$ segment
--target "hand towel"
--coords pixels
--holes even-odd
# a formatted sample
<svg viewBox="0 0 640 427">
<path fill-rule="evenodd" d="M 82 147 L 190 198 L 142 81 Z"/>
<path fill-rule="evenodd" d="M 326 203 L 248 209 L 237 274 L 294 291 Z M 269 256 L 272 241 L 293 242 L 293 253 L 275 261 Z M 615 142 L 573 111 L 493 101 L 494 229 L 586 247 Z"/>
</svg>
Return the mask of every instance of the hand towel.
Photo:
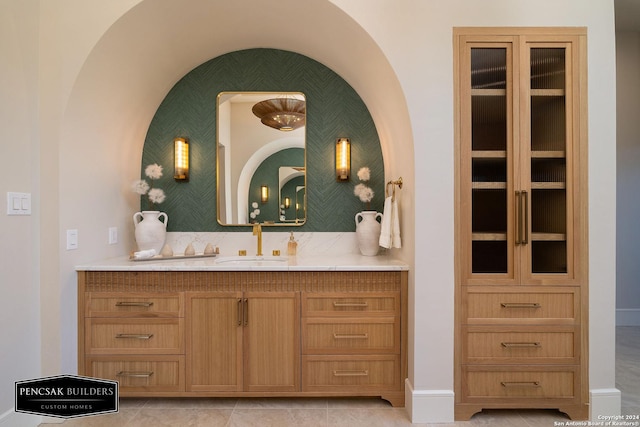
<svg viewBox="0 0 640 427">
<path fill-rule="evenodd" d="M 392 197 L 387 197 L 384 204 L 382 221 L 381 222 L 381 232 L 379 242 L 379 246 L 386 248 L 400 248 L 401 244 L 400 229 L 398 212 L 397 201 L 392 199 Z"/>
</svg>

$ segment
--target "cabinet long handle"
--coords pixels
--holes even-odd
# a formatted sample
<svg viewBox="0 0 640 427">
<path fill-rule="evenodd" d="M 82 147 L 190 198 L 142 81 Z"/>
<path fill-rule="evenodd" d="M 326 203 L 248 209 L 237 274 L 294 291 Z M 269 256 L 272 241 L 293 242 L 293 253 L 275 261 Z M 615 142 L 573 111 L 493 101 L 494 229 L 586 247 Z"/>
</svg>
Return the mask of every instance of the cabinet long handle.
<svg viewBox="0 0 640 427">
<path fill-rule="evenodd" d="M 134 302 L 120 301 L 115 303 L 116 307 L 145 307 L 147 308 L 153 306 L 154 302 Z"/>
<path fill-rule="evenodd" d="M 238 326 L 242 326 L 243 317 L 243 300 L 240 298 L 238 298 L 237 301 L 237 322 Z"/>
<path fill-rule="evenodd" d="M 369 303 L 365 302 L 339 302 L 335 301 L 334 303 L 333 301 L 333 306 L 337 308 L 340 307 L 367 307 Z"/>
<path fill-rule="evenodd" d="M 531 348 L 530 347 L 538 348 L 542 347 L 540 342 L 502 342 L 501 345 L 506 348 L 525 347 Z"/>
<path fill-rule="evenodd" d="M 243 309 L 243 320 L 244 326 L 247 326 L 248 324 L 248 300 L 246 297 L 243 301 L 244 308 Z"/>
<path fill-rule="evenodd" d="M 148 378 L 153 375 L 153 371 L 145 372 L 125 371 L 121 371 L 116 374 L 116 376 L 127 377 Z"/>
<path fill-rule="evenodd" d="M 116 338 L 133 339 L 149 339 L 153 337 L 153 334 L 118 334 L 117 333 Z"/>
<path fill-rule="evenodd" d="M 368 376 L 368 370 L 349 371 L 343 370 L 334 370 L 333 372 L 333 376 L 339 377 L 358 376 Z"/>
<path fill-rule="evenodd" d="M 522 244 L 524 245 L 528 244 L 528 237 L 529 233 L 528 228 L 529 227 L 528 222 L 528 215 L 529 217 L 528 208 L 528 195 L 527 191 L 522 191 L 522 196 L 521 198 L 523 202 L 523 227 L 524 233 L 520 236 L 522 236 Z"/>
<path fill-rule="evenodd" d="M 501 382 L 501 385 L 506 388 L 511 387 L 532 387 L 530 388 L 540 387 L 540 382 L 538 381 L 532 381 L 528 382 Z"/>
<path fill-rule="evenodd" d="M 515 199 L 516 213 L 515 211 L 516 217 L 515 222 L 516 226 L 514 227 L 516 236 L 515 239 L 515 244 L 518 245 L 522 244 L 522 228 L 521 230 L 522 205 L 520 200 L 521 198 L 521 191 L 515 191 Z"/>
<path fill-rule="evenodd" d="M 501 307 L 504 308 L 533 308 L 538 309 L 536 308 L 541 308 L 541 304 L 537 303 L 501 303 Z"/>
<path fill-rule="evenodd" d="M 368 339 L 368 334 L 364 333 L 365 334 L 342 334 L 334 333 L 333 335 L 334 339 Z"/>
</svg>

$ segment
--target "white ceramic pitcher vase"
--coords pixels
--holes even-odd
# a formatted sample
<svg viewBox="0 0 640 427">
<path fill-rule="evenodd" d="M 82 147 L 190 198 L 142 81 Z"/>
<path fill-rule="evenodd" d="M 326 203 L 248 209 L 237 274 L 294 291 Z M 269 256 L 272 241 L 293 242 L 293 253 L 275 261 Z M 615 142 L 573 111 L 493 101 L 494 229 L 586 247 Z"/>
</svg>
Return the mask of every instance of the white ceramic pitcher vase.
<svg viewBox="0 0 640 427">
<path fill-rule="evenodd" d="M 168 221 L 168 217 L 166 213 L 158 211 L 144 211 L 133 214 L 133 220 L 135 228 L 135 236 L 136 242 L 140 251 L 144 250 L 155 249 L 156 253 L 160 254 L 161 250 L 164 245 L 166 237 L 166 229 Z M 159 220 L 164 217 L 164 221 Z"/>
<path fill-rule="evenodd" d="M 375 256 L 378 254 L 379 246 L 379 241 L 381 229 L 381 221 L 384 214 L 373 211 L 363 211 L 355 214 L 356 230 L 356 237 L 361 254 L 367 256 Z"/>
</svg>

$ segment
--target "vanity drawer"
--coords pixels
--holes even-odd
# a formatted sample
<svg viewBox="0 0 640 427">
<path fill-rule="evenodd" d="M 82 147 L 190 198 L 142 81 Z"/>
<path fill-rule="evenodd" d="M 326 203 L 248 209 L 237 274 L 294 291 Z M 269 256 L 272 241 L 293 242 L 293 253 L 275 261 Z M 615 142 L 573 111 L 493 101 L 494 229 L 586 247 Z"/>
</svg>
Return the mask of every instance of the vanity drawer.
<svg viewBox="0 0 640 427">
<path fill-rule="evenodd" d="M 490 399 L 499 399 L 503 402 L 513 402 L 526 399 L 556 399 L 560 398 L 571 399 L 576 397 L 577 390 L 579 390 L 577 367 L 570 366 L 564 367 L 529 367 L 525 369 L 517 367 L 488 367 L 468 366 L 463 368 L 463 396 L 467 402 L 472 403 L 474 399 L 486 401 Z"/>
<path fill-rule="evenodd" d="M 86 361 L 86 375 L 93 377 L 119 381 L 119 390 L 122 395 L 128 392 L 163 392 L 184 391 L 185 387 L 184 381 L 185 369 L 184 356 L 128 356 L 123 358 L 109 357 L 88 357 Z"/>
<path fill-rule="evenodd" d="M 125 319 L 91 318 L 86 320 L 85 337 L 87 354 L 184 354 L 183 318 L 165 319 Z"/>
<path fill-rule="evenodd" d="M 395 317 L 376 317 L 372 318 L 302 318 L 302 326 L 303 354 L 345 354 L 400 353 L 400 334 L 399 323 Z"/>
<path fill-rule="evenodd" d="M 560 327 L 541 327 L 545 330 L 538 330 L 534 327 L 522 327 L 518 328 L 504 327 L 472 327 L 465 328 L 466 343 L 465 352 L 465 359 L 467 363 L 502 364 L 506 363 L 519 364 L 551 363 L 560 364 L 573 364 L 578 362 L 579 344 L 575 328 L 570 326 Z"/>
<path fill-rule="evenodd" d="M 303 374 L 303 391 L 334 391 L 339 392 L 358 391 L 370 389 L 391 390 L 401 390 L 400 359 L 398 355 L 362 355 L 353 357 L 335 356 L 303 356 L 302 370 Z"/>
<path fill-rule="evenodd" d="M 399 315 L 400 311 L 400 292 L 373 292 L 371 293 L 302 293 L 302 317 L 308 317 L 341 316 L 346 317 L 361 314 L 365 314 L 368 316 L 390 316 Z"/>
<path fill-rule="evenodd" d="M 85 299 L 85 313 L 86 317 L 116 317 L 120 318 L 127 317 L 183 317 L 183 293 L 141 293 L 125 292 L 121 293 L 103 292 L 87 292 Z"/>
<path fill-rule="evenodd" d="M 543 324 L 574 324 L 579 322 L 579 291 L 578 287 L 554 288 L 521 286 L 503 287 L 486 287 L 466 286 L 466 323 L 471 324 L 517 324 L 534 323 Z"/>
</svg>

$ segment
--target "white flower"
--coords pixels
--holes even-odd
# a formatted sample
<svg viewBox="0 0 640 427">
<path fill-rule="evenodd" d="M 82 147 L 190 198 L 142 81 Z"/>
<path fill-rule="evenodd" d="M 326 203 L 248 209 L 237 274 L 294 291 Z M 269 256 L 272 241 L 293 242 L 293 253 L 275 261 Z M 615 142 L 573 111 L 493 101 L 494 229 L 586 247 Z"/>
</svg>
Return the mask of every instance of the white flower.
<svg viewBox="0 0 640 427">
<path fill-rule="evenodd" d="M 258 203 L 256 202 L 252 202 L 252 208 L 256 209 L 257 207 L 258 209 Z"/>
<path fill-rule="evenodd" d="M 162 166 L 159 165 L 155 163 L 154 164 L 148 165 L 145 170 L 145 175 L 151 179 L 158 179 L 163 176 L 162 175 Z"/>
<path fill-rule="evenodd" d="M 357 184 L 354 188 L 354 195 L 355 195 L 363 202 L 367 203 L 371 201 L 374 195 L 374 193 L 372 189 L 361 183 Z"/>
<path fill-rule="evenodd" d="M 140 195 L 142 195 L 146 194 L 149 189 L 150 188 L 148 183 L 144 180 L 138 180 L 133 182 L 132 188 L 134 192 Z"/>
<path fill-rule="evenodd" d="M 163 190 L 161 189 L 156 188 L 149 190 L 148 196 L 150 201 L 154 204 L 158 204 L 164 202 L 166 196 Z"/>
<path fill-rule="evenodd" d="M 256 215 L 260 215 L 261 212 L 260 209 L 256 209 L 253 211 L 255 214 Z"/>
<path fill-rule="evenodd" d="M 257 218 L 256 217 L 256 216 L 255 212 L 251 212 L 250 214 L 250 218 L 253 219 Z"/>
<path fill-rule="evenodd" d="M 368 181 L 370 178 L 370 169 L 367 167 L 363 167 L 359 169 L 357 173 L 358 178 L 362 181 Z"/>
</svg>

